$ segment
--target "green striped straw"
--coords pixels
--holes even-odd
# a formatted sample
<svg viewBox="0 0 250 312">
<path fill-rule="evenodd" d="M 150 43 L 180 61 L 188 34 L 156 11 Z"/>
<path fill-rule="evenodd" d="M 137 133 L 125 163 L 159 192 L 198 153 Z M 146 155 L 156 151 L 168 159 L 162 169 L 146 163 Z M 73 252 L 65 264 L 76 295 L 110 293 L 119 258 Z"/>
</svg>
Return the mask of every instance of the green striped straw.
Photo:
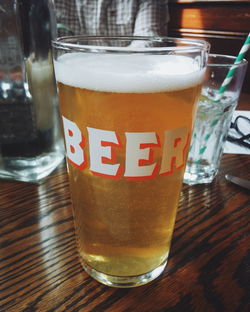
<svg viewBox="0 0 250 312">
<path fill-rule="evenodd" d="M 216 101 L 218 101 L 223 93 L 227 88 L 232 80 L 237 67 L 237 65 L 241 63 L 250 47 L 250 33 L 249 33 L 238 55 L 234 63 L 230 69 L 229 70 L 224 81 L 223 82 L 219 90 L 218 91 L 218 96 L 216 99 Z"/>
</svg>

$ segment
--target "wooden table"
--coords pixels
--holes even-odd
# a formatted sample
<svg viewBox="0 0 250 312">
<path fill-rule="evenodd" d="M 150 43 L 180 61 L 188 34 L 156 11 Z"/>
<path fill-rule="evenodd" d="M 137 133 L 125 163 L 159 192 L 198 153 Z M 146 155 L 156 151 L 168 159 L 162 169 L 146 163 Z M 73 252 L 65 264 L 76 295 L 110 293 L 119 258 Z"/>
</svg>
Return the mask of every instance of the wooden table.
<svg viewBox="0 0 250 312">
<path fill-rule="evenodd" d="M 39 184 L 5 181 L 0 181 L 0 311 L 15 312 L 51 311 L 134 312 L 206 312 L 217 311 L 250 312 L 249 293 L 249 253 L 250 241 L 249 232 L 250 228 L 249 217 L 250 200 L 249 191 L 227 182 L 223 176 L 228 173 L 250 179 L 250 156 L 227 154 L 223 156 L 219 173 L 213 183 L 206 185 L 189 186 L 183 185 L 168 266 L 161 276 L 149 284 L 131 289 L 121 289 L 111 288 L 98 283 L 86 274 L 81 267 L 77 254 L 67 176 L 64 163 L 53 173 Z M 244 100 L 241 108 L 250 109 Z"/>
</svg>

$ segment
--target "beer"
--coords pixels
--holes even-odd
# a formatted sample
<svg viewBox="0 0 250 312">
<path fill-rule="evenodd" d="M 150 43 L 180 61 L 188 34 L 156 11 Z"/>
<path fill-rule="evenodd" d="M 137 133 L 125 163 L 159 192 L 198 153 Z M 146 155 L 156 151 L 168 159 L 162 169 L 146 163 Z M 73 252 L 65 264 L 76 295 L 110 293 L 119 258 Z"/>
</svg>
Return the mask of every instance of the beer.
<svg viewBox="0 0 250 312">
<path fill-rule="evenodd" d="M 90 273 L 93 269 L 109 276 L 124 277 L 143 275 L 166 263 L 173 231 L 179 195 L 181 189 L 183 176 L 195 111 L 195 105 L 200 89 L 203 72 L 187 57 L 159 55 L 86 55 L 79 53 L 70 53 L 59 58 L 55 63 L 61 111 L 64 120 L 65 138 L 69 161 L 68 166 L 78 246 L 83 265 Z M 107 139 L 99 139 L 99 147 L 96 138 L 99 132 L 114 137 L 109 143 Z M 82 139 L 75 145 L 71 141 L 76 130 L 81 133 Z M 83 151 L 79 153 L 81 160 L 71 160 L 69 154 L 73 157 L 76 150 Z M 134 143 L 134 138 L 141 139 L 145 133 L 145 140 Z M 174 152 L 181 140 L 181 150 Z M 176 137 L 172 137 L 177 129 L 181 129 Z M 167 154 L 168 149 L 173 153 L 170 159 Z M 97 156 L 100 163 L 99 168 L 95 163 Z M 138 173 L 132 174 L 135 167 Z M 105 171 L 106 167 L 114 171 Z M 137 148 L 135 153 L 133 147 Z"/>
</svg>

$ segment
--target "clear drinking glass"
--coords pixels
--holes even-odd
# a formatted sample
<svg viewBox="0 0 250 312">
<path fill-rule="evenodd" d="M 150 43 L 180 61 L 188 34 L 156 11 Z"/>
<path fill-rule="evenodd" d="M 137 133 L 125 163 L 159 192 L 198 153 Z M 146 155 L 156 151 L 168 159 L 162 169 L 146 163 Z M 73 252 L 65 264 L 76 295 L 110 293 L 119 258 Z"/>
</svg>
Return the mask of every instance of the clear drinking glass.
<svg viewBox="0 0 250 312">
<path fill-rule="evenodd" d="M 189 152 L 188 159 L 184 176 L 184 183 L 191 185 L 196 184 L 212 182 L 218 171 L 220 161 L 230 126 L 233 112 L 237 105 L 247 66 L 247 61 L 243 60 L 240 64 L 235 65 L 235 71 L 234 76 L 227 88 L 221 95 L 217 94 L 229 70 L 235 62 L 236 57 L 226 55 L 210 54 L 208 60 L 208 64 L 201 95 L 199 100 L 198 109 Z"/>
<path fill-rule="evenodd" d="M 58 103 L 51 48 L 51 39 L 55 37 L 55 22 L 51 0 L 38 1 L 34 0 L 25 1 L 1 0 L 0 7 L 0 178 L 35 182 L 50 174 L 64 158 L 63 140 L 59 120 Z"/>
<path fill-rule="evenodd" d="M 117 287 L 132 287 L 147 283 L 157 277 L 165 268 L 169 252 L 190 137 L 198 98 L 205 69 L 209 46 L 206 42 L 180 39 L 131 37 L 126 38 L 90 37 L 68 37 L 53 42 L 54 52 L 54 63 L 63 123 L 76 234 L 80 258 L 84 268 L 92 277 L 107 285 Z"/>
</svg>

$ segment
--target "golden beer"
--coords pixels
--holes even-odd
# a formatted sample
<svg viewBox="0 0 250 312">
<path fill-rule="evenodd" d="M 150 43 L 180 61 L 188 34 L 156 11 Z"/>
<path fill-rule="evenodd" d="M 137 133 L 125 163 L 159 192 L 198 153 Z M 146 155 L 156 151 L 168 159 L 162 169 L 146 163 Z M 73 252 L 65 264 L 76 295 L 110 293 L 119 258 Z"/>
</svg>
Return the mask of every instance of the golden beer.
<svg viewBox="0 0 250 312">
<path fill-rule="evenodd" d="M 135 286 L 128 282 L 130 278 L 146 275 L 160 267 L 164 267 L 168 256 L 185 166 L 198 96 L 200 91 L 203 71 L 198 68 L 186 57 L 165 57 L 149 55 L 122 55 L 118 57 L 111 55 L 99 55 L 89 56 L 73 53 L 59 58 L 55 64 L 61 114 L 67 119 L 75 123 L 81 132 L 83 139 L 81 146 L 85 156 L 85 164 L 81 169 L 69 161 L 68 166 L 77 241 L 81 259 L 86 270 L 99 281 L 116 286 L 116 279 L 125 279 L 118 286 Z M 119 174 L 110 177 L 91 171 L 91 139 L 88 129 L 102 129 L 116 134 L 120 144 L 109 147 L 115 157 L 102 158 L 104 164 L 119 164 Z M 138 167 L 154 165 L 154 174 L 146 177 L 126 177 L 126 168 L 128 161 L 128 133 L 155 133 L 157 144 L 139 145 L 139 149 L 143 150 L 148 156 L 138 162 Z M 171 160 L 171 171 L 165 173 L 162 168 L 164 151 L 168 143 L 165 136 L 168 131 L 185 127 L 188 134 L 183 152 L 184 163 L 178 167 L 175 157 Z M 105 276 L 109 283 L 99 276 Z M 169 67 L 173 69 L 168 72 Z"/>
</svg>

